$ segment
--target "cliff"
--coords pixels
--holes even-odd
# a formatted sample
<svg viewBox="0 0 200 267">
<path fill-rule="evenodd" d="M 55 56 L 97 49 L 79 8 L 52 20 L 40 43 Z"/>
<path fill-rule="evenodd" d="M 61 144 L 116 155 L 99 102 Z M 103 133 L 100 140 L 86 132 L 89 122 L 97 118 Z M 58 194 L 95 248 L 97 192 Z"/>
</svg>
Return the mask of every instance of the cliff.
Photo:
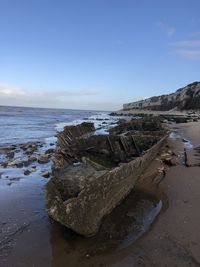
<svg viewBox="0 0 200 267">
<path fill-rule="evenodd" d="M 167 111 L 172 110 L 170 109 L 185 110 L 196 110 L 200 109 L 200 82 L 194 82 L 184 87 L 179 89 L 174 93 L 158 96 L 151 97 L 147 99 L 139 101 L 128 103 L 123 105 L 123 110 L 128 111 L 132 110 L 133 109 L 146 110 Z"/>
</svg>

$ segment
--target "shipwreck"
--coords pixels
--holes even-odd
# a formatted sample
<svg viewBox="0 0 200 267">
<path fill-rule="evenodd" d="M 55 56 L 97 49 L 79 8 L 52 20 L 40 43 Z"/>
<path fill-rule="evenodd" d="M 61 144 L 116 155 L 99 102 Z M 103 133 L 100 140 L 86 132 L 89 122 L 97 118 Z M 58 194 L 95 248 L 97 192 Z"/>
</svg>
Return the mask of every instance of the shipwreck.
<svg viewBox="0 0 200 267">
<path fill-rule="evenodd" d="M 155 157 L 166 138 L 166 131 L 161 127 L 161 123 L 156 119 L 140 119 L 128 121 L 120 121 L 116 127 L 110 129 L 108 135 L 96 135 L 93 123 L 85 122 L 76 126 L 66 126 L 63 131 L 58 136 L 58 142 L 56 152 L 54 157 L 53 178 L 46 184 L 46 205 L 49 216 L 56 221 L 78 233 L 87 237 L 95 235 L 100 227 L 102 219 L 112 211 L 130 192 L 134 187 L 137 180 L 148 165 Z"/>
</svg>

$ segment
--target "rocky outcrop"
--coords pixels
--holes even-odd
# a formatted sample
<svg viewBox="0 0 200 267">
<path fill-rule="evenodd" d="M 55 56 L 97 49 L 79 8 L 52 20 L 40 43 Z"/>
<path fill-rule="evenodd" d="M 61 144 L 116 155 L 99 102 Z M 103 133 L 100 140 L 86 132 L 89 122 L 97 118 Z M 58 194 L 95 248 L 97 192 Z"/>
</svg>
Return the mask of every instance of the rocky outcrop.
<svg viewBox="0 0 200 267">
<path fill-rule="evenodd" d="M 95 235 L 98 231 L 103 217 L 109 214 L 129 193 L 133 188 L 137 179 L 156 155 L 165 140 L 165 131 L 159 131 L 157 121 L 145 122 L 141 119 L 140 123 L 133 121 L 124 125 L 120 125 L 107 136 L 103 135 L 91 135 L 92 125 L 89 129 L 90 136 L 84 131 L 83 135 L 81 133 L 71 137 L 70 144 L 68 141 L 69 128 L 66 128 L 62 134 L 62 141 L 57 149 L 58 155 L 55 155 L 54 164 L 60 168 L 54 169 L 54 177 L 46 184 L 46 204 L 49 215 L 55 220 L 80 234 L 87 236 Z M 146 125 L 140 134 L 142 124 Z M 119 130 L 121 134 L 116 134 Z M 55 161 L 59 160 L 59 164 Z M 83 127 L 79 125 L 78 128 Z"/>
<path fill-rule="evenodd" d="M 195 110 L 200 109 L 200 82 L 195 82 L 193 83 L 188 85 L 184 87 L 179 89 L 174 93 L 166 95 L 156 96 L 148 98 L 144 100 L 134 102 L 125 104 L 123 106 L 123 110 L 128 111 L 133 109 L 146 110 L 167 111 L 172 110 L 170 109 L 187 110 Z"/>
</svg>

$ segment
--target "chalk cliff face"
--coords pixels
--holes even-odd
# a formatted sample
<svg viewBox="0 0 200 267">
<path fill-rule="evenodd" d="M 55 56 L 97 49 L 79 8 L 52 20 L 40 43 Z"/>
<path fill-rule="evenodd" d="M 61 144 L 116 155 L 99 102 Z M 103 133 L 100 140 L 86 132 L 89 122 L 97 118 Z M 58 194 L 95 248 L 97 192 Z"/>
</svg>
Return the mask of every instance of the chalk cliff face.
<svg viewBox="0 0 200 267">
<path fill-rule="evenodd" d="M 179 110 L 191 110 L 189 109 L 195 110 L 200 109 L 200 82 L 194 82 L 184 87 L 179 89 L 174 93 L 173 93 L 166 95 L 156 96 L 143 100 L 135 102 L 129 103 L 123 105 L 123 110 L 141 109 L 150 110 L 167 111 L 176 108 Z"/>
</svg>

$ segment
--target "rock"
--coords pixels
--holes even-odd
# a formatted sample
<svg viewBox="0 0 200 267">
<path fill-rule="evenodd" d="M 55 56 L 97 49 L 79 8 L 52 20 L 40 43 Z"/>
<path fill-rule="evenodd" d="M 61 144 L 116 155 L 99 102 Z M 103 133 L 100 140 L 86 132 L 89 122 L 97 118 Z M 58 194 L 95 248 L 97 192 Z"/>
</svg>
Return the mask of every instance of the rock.
<svg viewBox="0 0 200 267">
<path fill-rule="evenodd" d="M 15 153 L 12 151 L 9 152 L 8 151 L 6 156 L 8 156 L 6 157 L 10 159 L 14 158 Z"/>
<path fill-rule="evenodd" d="M 23 167 L 23 161 L 14 161 L 16 160 L 10 162 L 9 161 L 8 166 L 14 167 L 21 168 Z"/>
<path fill-rule="evenodd" d="M 171 158 L 167 158 L 169 159 L 165 159 L 161 161 L 166 165 L 172 167 L 170 166 L 175 166 L 176 164 Z"/>
<path fill-rule="evenodd" d="M 19 148 L 25 151 L 27 149 L 26 144 L 22 144 L 18 147 L 21 147 Z"/>
<path fill-rule="evenodd" d="M 36 168 L 32 167 L 28 169 L 25 169 L 24 171 L 24 175 L 29 175 L 31 173 L 36 171 Z"/>
<path fill-rule="evenodd" d="M 34 166 L 30 168 L 31 173 L 32 172 L 35 172 L 36 170 L 36 166 Z"/>
<path fill-rule="evenodd" d="M 17 168 L 22 168 L 24 165 L 23 161 L 18 161 L 20 162 L 16 162 L 15 165 Z"/>
<path fill-rule="evenodd" d="M 52 155 L 53 154 L 46 154 L 49 159 L 51 159 Z"/>
<path fill-rule="evenodd" d="M 55 149 L 51 148 L 47 150 L 46 149 L 45 154 L 53 154 L 55 151 Z"/>
<path fill-rule="evenodd" d="M 0 164 L 3 166 L 1 167 L 6 168 L 8 166 L 8 162 L 4 162 Z"/>
<path fill-rule="evenodd" d="M 14 177 L 9 179 L 11 181 L 19 181 L 21 179 L 18 177 Z"/>
<path fill-rule="evenodd" d="M 175 92 L 168 95 L 164 95 L 151 97 L 147 99 L 125 104 L 123 105 L 123 109 L 124 111 L 128 111 L 133 109 L 138 110 L 168 111 L 173 109 L 184 110 L 199 110 L 200 108 L 200 82 L 194 82 L 184 87 L 179 89 Z M 182 116 L 175 116 L 169 115 L 168 117 L 163 115 L 163 119 L 166 119 L 171 120 L 177 123 L 183 123 L 187 122 L 191 119 L 190 115 L 194 116 L 194 114 L 190 114 L 184 117 Z"/>
<path fill-rule="evenodd" d="M 49 158 L 48 155 L 41 155 L 38 159 L 38 163 L 43 164 L 45 164 L 49 162 Z"/>
<path fill-rule="evenodd" d="M 25 169 L 24 171 L 24 175 L 26 175 L 26 176 L 30 174 L 32 172 L 28 169 Z"/>
<path fill-rule="evenodd" d="M 26 154 L 29 155 L 33 154 L 35 150 L 35 148 L 29 148 L 26 150 Z"/>
<path fill-rule="evenodd" d="M 40 175 L 45 178 L 49 178 L 50 176 L 50 172 L 45 172 Z"/>
<path fill-rule="evenodd" d="M 28 158 L 28 162 L 31 163 L 38 160 L 37 159 L 37 158 L 33 156 L 32 156 Z"/>
<path fill-rule="evenodd" d="M 28 167 L 31 163 L 30 161 L 24 161 L 23 163 L 24 167 Z"/>
</svg>

